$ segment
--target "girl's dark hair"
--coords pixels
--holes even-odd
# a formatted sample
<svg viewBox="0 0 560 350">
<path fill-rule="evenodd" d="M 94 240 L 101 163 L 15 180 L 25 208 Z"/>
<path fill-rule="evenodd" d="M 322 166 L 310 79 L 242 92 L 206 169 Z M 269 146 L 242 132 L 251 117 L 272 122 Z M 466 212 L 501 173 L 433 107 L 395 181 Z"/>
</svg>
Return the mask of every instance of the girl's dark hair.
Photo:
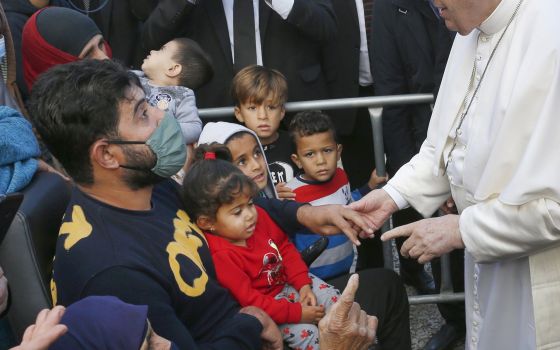
<svg viewBox="0 0 560 350">
<path fill-rule="evenodd" d="M 187 173 L 183 183 L 183 198 L 187 212 L 193 221 L 203 215 L 208 217 L 214 219 L 218 210 L 221 205 L 231 203 L 240 193 L 246 193 L 252 197 L 258 192 L 256 184 L 231 163 L 231 155 L 227 147 L 223 145 L 215 142 L 211 144 L 205 144 L 199 145 L 195 151 L 193 163 L 191 168 Z M 208 153 L 214 153 L 216 159 L 208 159 Z"/>
</svg>

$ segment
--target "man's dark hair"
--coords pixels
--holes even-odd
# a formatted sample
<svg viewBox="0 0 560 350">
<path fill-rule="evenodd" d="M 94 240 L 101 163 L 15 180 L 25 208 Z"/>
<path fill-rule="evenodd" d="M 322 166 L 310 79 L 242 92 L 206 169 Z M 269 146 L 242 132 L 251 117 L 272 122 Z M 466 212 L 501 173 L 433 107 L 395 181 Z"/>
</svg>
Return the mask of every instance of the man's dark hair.
<svg viewBox="0 0 560 350">
<path fill-rule="evenodd" d="M 90 162 L 90 148 L 97 139 L 118 136 L 119 111 L 119 103 L 128 98 L 127 94 L 133 86 L 142 87 L 136 75 L 119 64 L 108 60 L 91 60 L 87 59 L 62 65 L 57 65 L 41 75 L 35 83 L 31 92 L 29 108 L 34 126 L 53 155 L 60 161 L 67 172 L 77 184 L 93 184 L 92 166 Z"/>
<path fill-rule="evenodd" d="M 331 132 L 335 140 L 337 140 L 334 124 L 329 116 L 318 110 L 313 110 L 309 111 L 303 111 L 296 114 L 289 123 L 289 133 L 294 145 L 297 145 L 297 137 L 303 137 L 325 132 Z"/>
<path fill-rule="evenodd" d="M 178 48 L 172 58 L 183 67 L 178 77 L 180 85 L 195 90 L 207 83 L 212 78 L 214 73 L 210 56 L 201 48 L 197 42 L 187 38 L 177 38 L 173 40 L 177 45 Z"/>
</svg>

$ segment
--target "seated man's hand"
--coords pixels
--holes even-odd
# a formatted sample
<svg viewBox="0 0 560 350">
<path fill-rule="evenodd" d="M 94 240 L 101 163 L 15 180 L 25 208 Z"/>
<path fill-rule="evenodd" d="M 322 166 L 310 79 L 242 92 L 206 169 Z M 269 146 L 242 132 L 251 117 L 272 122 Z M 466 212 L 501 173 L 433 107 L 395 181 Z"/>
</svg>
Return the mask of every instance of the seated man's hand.
<svg viewBox="0 0 560 350">
<path fill-rule="evenodd" d="M 343 349 L 347 350 L 360 349 L 367 349 L 374 342 L 378 321 L 376 317 L 367 315 L 360 307 L 358 303 L 354 302 L 354 297 L 359 285 L 358 275 L 354 274 L 350 278 L 346 287 L 338 301 L 334 304 L 326 315 L 319 323 L 319 338 L 321 350 L 334 350 Z"/>
<path fill-rule="evenodd" d="M 357 237 L 368 238 L 373 236 L 372 223 L 369 218 L 349 208 L 339 205 L 322 205 L 318 206 L 304 205 L 299 208 L 297 212 L 297 216 L 299 223 L 305 226 L 313 232 L 324 235 L 329 235 L 338 234 L 342 232 L 356 245 L 361 245 Z"/>
<path fill-rule="evenodd" d="M 63 306 L 55 306 L 52 310 L 44 309 L 39 312 L 35 323 L 27 328 L 24 333 L 21 344 L 10 350 L 46 350 L 60 337 L 67 332 L 67 326 L 59 323 L 64 313 L 65 309 Z"/>
<path fill-rule="evenodd" d="M 283 350 L 283 342 L 282 337 L 280 331 L 275 323 L 266 312 L 259 308 L 254 306 L 246 306 L 238 312 L 248 314 L 255 317 L 262 323 L 263 329 L 261 334 L 261 338 L 263 342 L 263 349 L 268 350 Z"/>
</svg>

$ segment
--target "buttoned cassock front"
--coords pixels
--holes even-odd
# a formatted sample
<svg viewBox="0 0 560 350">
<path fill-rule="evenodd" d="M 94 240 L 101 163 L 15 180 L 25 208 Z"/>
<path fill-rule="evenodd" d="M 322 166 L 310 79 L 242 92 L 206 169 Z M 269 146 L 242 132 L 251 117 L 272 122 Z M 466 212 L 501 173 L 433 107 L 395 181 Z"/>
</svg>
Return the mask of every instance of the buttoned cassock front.
<svg viewBox="0 0 560 350">
<path fill-rule="evenodd" d="M 560 3 L 556 0 L 525 0 L 498 47 L 461 128 L 456 128 L 474 67 L 474 87 L 479 80 L 493 50 L 520 0 L 502 0 L 494 12 L 476 29 L 467 36 L 457 36 L 449 59 L 431 121 L 428 136 L 419 153 L 394 176 L 389 185 L 425 216 L 429 216 L 452 194 L 461 213 L 460 222 L 461 235 L 466 247 L 465 266 L 465 280 L 467 319 L 467 349 L 551 349 L 560 347 L 560 333 L 557 328 L 560 323 L 560 157 L 557 153 L 560 147 L 560 40 L 553 35 L 560 32 L 560 21 L 555 17 L 560 11 Z M 447 173 L 442 170 L 451 157 Z M 458 145 L 450 152 L 455 137 Z"/>
</svg>

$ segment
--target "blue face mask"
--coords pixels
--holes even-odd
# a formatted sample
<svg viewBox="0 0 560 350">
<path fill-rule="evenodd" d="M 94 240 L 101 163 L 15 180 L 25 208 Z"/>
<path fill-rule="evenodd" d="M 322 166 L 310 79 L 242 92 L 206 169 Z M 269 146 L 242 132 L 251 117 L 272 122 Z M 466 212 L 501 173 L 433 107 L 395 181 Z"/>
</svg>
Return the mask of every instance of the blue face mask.
<svg viewBox="0 0 560 350">
<path fill-rule="evenodd" d="M 153 152 L 156 156 L 157 161 L 154 167 L 149 169 L 124 165 L 119 165 L 123 168 L 142 171 L 150 170 L 155 174 L 164 178 L 168 178 L 177 173 L 184 165 L 186 160 L 187 150 L 179 124 L 171 114 L 167 113 L 147 141 L 108 140 L 107 142 L 113 144 L 146 144 Z"/>
</svg>

